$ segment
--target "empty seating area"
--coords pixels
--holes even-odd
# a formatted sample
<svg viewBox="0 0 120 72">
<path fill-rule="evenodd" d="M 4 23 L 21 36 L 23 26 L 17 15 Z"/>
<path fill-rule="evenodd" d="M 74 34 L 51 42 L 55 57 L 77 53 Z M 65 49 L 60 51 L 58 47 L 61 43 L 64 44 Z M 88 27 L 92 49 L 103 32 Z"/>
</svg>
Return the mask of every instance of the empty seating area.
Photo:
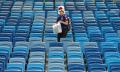
<svg viewBox="0 0 120 72">
<path fill-rule="evenodd" d="M 120 0 L 60 0 L 54 0 L 41 0 L 0 0 L 0 72 L 120 72 Z M 59 6 L 62 5 L 65 7 L 66 13 L 71 19 L 72 23 L 71 28 L 66 37 L 67 38 L 61 38 L 61 42 L 57 42 L 57 36 L 53 31 L 52 26 L 56 21 L 58 14 L 57 7 Z"/>
</svg>

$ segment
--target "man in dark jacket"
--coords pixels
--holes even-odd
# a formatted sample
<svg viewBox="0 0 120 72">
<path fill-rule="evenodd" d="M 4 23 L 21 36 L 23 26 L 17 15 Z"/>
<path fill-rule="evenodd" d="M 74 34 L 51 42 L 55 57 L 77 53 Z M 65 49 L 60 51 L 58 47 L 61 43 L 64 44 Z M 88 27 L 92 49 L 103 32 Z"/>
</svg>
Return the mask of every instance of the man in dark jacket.
<svg viewBox="0 0 120 72">
<path fill-rule="evenodd" d="M 62 32 L 57 34 L 57 41 L 60 42 L 60 38 L 66 37 L 68 30 L 68 26 L 69 24 L 67 15 L 65 15 L 64 10 L 60 9 L 59 10 L 59 17 L 58 17 L 56 22 L 60 22 L 62 28 Z"/>
</svg>

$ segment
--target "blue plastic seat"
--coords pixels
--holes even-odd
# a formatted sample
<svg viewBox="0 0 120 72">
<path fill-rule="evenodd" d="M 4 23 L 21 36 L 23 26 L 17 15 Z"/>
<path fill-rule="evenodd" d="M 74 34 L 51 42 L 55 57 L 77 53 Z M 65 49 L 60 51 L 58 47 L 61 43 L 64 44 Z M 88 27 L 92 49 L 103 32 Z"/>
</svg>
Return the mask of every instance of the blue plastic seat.
<svg viewBox="0 0 120 72">
<path fill-rule="evenodd" d="M 43 2 L 35 2 L 34 7 L 35 12 L 36 11 L 41 10 L 43 10 L 43 5 L 44 7 Z"/>
<path fill-rule="evenodd" d="M 106 71 L 106 65 L 104 64 L 89 64 L 91 65 L 87 65 L 89 66 L 88 71 L 91 72 L 102 72 Z"/>
<path fill-rule="evenodd" d="M 70 58 L 83 58 L 83 54 L 80 52 L 68 52 L 67 55 L 68 60 Z"/>
<path fill-rule="evenodd" d="M 27 53 L 23 52 L 12 52 L 11 57 L 12 58 L 17 58 L 15 57 L 20 58 L 25 58 L 25 60 L 26 60 L 28 56 L 27 57 Z"/>
<path fill-rule="evenodd" d="M 27 38 L 25 37 L 14 37 L 13 40 L 13 42 L 18 42 L 23 41 L 27 41 Z"/>
<path fill-rule="evenodd" d="M 2 42 L 6 41 L 10 42 L 11 40 L 11 38 L 9 37 L 0 37 L 0 41 L 4 41 Z"/>
<path fill-rule="evenodd" d="M 38 37 L 30 37 L 29 39 L 30 43 L 32 41 L 38 41 L 42 42 L 42 38 Z"/>
<path fill-rule="evenodd" d="M 33 26 L 31 30 L 32 33 L 42 33 L 43 31 L 43 26 Z"/>
<path fill-rule="evenodd" d="M 51 47 L 47 50 L 50 52 L 64 52 L 64 48 L 62 47 Z"/>
<path fill-rule="evenodd" d="M 65 65 L 60 63 L 51 63 L 49 64 L 48 65 L 48 70 L 46 71 L 51 72 L 57 71 L 60 72 L 58 71 L 63 72 L 65 71 Z"/>
<path fill-rule="evenodd" d="M 14 33 L 16 31 L 16 27 L 14 26 L 5 26 L 3 30 L 4 33 Z"/>
<path fill-rule="evenodd" d="M 30 37 L 40 37 L 41 38 L 42 37 L 42 33 L 32 33 L 31 32 Z"/>
<path fill-rule="evenodd" d="M 8 55 L 8 59 L 10 56 L 11 51 L 12 53 L 12 48 L 10 46 L 6 46 L 2 45 L 4 46 L 0 46 L 0 53 L 4 53 L 2 54 L 7 53 Z"/>
<path fill-rule="evenodd" d="M 69 48 L 68 46 L 66 52 L 79 52 L 83 51 L 79 48 L 81 47 L 70 46 Z"/>
<path fill-rule="evenodd" d="M 120 58 L 120 54 L 117 52 L 106 52 L 104 56 L 105 59 L 114 58 Z"/>
<path fill-rule="evenodd" d="M 29 26 L 18 26 L 17 30 L 15 31 L 19 33 L 24 33 L 25 31 L 25 33 L 29 32 Z"/>
<path fill-rule="evenodd" d="M 106 63 L 108 66 L 108 71 L 110 72 L 110 71 L 114 72 L 115 71 L 119 71 L 119 69 L 120 59 L 118 58 L 108 58 L 110 59 L 106 59 Z"/>
<path fill-rule="evenodd" d="M 49 52 L 48 54 L 48 58 L 64 58 L 64 53 L 62 52 Z"/>
<path fill-rule="evenodd" d="M 101 59 L 101 52 L 87 52 L 86 54 L 85 52 L 85 57 L 88 59 L 97 58 Z"/>
<path fill-rule="evenodd" d="M 37 51 L 39 52 L 30 52 L 30 58 L 45 58 L 45 52 L 41 52 Z"/>
<path fill-rule="evenodd" d="M 6 64 L 7 64 L 6 58 L 0 57 L 0 70 L 1 72 L 6 68 Z"/>
<path fill-rule="evenodd" d="M 103 53 L 106 52 L 117 52 L 118 51 L 118 47 L 117 43 L 113 42 L 101 42 L 100 45 L 101 50 Z"/>
<path fill-rule="evenodd" d="M 9 63 L 21 63 L 25 65 L 25 63 L 26 63 L 24 58 L 10 58 L 9 61 Z"/>
<path fill-rule="evenodd" d="M 24 72 L 25 71 L 25 67 L 24 64 L 18 63 L 9 63 L 8 62 L 7 67 L 5 71 L 6 72 L 16 72 L 14 71 L 20 72 Z"/>
<path fill-rule="evenodd" d="M 53 10 L 53 2 L 46 2 L 45 5 L 45 10 Z"/>
<path fill-rule="evenodd" d="M 65 6 L 66 10 L 75 10 L 75 7 L 74 2 L 65 2 Z"/>
<path fill-rule="evenodd" d="M 68 72 L 84 72 L 85 70 L 85 66 L 82 64 L 68 64 Z"/>
<path fill-rule="evenodd" d="M 98 47 L 97 43 L 95 42 L 84 42 L 83 45 L 83 47 L 82 47 L 84 51 L 84 53 L 91 52 L 99 52 L 100 50 Z"/>
<path fill-rule="evenodd" d="M 49 47 L 63 47 L 64 43 L 60 42 L 52 42 L 48 43 L 49 45 Z"/>
<path fill-rule="evenodd" d="M 31 47 L 30 51 L 33 52 L 39 52 L 37 51 L 41 52 L 45 52 L 46 50 L 47 49 L 43 46 L 33 46 L 35 47 Z"/>
<path fill-rule="evenodd" d="M 0 71 L 2 72 L 4 70 L 3 65 L 4 64 L 0 63 Z"/>
<path fill-rule="evenodd" d="M 64 59 L 58 58 L 49 58 L 48 60 L 48 64 L 52 64 L 56 63 L 60 64 L 64 64 Z"/>
<path fill-rule="evenodd" d="M 28 63 L 27 68 L 27 72 L 38 72 L 36 71 L 40 72 L 44 72 L 44 64 L 38 63 Z"/>
<path fill-rule="evenodd" d="M 88 66 L 90 64 L 103 64 L 103 60 L 100 58 L 89 58 L 88 60 L 87 58 L 87 62 Z"/>
<path fill-rule="evenodd" d="M 111 63 L 110 66 L 110 71 L 112 72 L 116 72 L 120 71 L 120 63 Z"/>
<path fill-rule="evenodd" d="M 40 63 L 45 64 L 45 59 L 43 58 L 31 58 L 33 57 L 29 58 L 29 63 Z"/>
<path fill-rule="evenodd" d="M 36 47 L 46 47 L 46 43 L 45 42 L 35 41 L 31 41 L 30 44 L 31 49 L 33 46 L 33 48 Z"/>
</svg>

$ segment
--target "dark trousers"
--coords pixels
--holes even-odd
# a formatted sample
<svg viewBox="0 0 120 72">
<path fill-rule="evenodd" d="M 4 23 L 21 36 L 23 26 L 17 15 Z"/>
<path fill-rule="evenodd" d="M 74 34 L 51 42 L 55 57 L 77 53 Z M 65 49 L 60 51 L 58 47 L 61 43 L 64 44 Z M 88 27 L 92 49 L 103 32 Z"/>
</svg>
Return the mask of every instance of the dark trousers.
<svg viewBox="0 0 120 72">
<path fill-rule="evenodd" d="M 60 39 L 62 34 L 60 33 L 58 33 L 57 36 L 57 42 L 60 42 Z"/>
<path fill-rule="evenodd" d="M 65 32 L 64 30 L 62 33 L 58 33 L 57 36 L 57 41 L 60 42 L 60 38 L 65 38 L 67 34 L 66 30 Z"/>
</svg>

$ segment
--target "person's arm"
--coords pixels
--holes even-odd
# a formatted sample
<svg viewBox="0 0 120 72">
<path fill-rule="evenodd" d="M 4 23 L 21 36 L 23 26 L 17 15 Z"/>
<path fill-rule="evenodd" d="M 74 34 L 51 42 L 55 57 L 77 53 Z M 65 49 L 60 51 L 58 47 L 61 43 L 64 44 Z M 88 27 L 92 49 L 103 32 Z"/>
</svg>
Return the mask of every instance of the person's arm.
<svg viewBox="0 0 120 72">
<path fill-rule="evenodd" d="M 56 21 L 56 23 L 58 23 L 60 19 L 59 16 Z"/>
<path fill-rule="evenodd" d="M 68 20 L 64 21 L 66 22 L 62 21 L 58 21 L 61 23 L 64 23 L 62 24 L 68 25 Z"/>
<path fill-rule="evenodd" d="M 64 15 L 63 19 L 64 17 L 64 21 L 61 21 L 59 22 L 65 24 L 63 25 L 68 25 L 69 21 L 68 23 L 68 19 L 67 15 Z"/>
</svg>

